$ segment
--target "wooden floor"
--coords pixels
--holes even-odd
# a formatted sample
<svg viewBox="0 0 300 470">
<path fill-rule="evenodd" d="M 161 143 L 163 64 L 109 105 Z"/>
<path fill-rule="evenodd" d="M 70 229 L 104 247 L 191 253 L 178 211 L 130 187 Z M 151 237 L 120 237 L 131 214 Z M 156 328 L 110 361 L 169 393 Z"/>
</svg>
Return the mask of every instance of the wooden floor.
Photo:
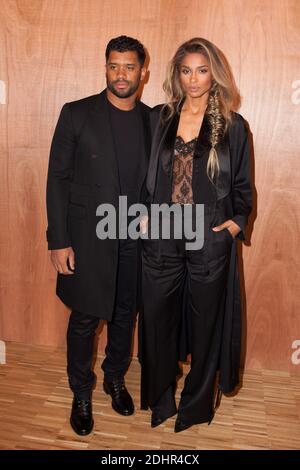
<svg viewBox="0 0 300 470">
<path fill-rule="evenodd" d="M 288 373 L 265 370 L 261 371 L 255 370 L 246 372 L 243 379 L 243 386 L 237 395 L 231 398 L 223 397 L 220 407 L 211 425 L 204 424 L 195 426 L 184 432 L 177 434 L 173 432 L 175 418 L 170 419 L 160 427 L 151 430 L 150 423 L 150 412 L 139 410 L 139 363 L 134 359 L 126 378 L 126 383 L 135 400 L 137 410 L 133 416 L 123 417 L 115 413 L 111 408 L 109 399 L 101 389 L 102 375 L 99 358 L 96 365 L 96 372 L 98 376 L 98 385 L 93 397 L 93 406 L 95 425 L 93 433 L 85 438 L 78 437 L 69 426 L 69 416 L 72 396 L 68 386 L 65 368 L 65 350 L 56 348 L 36 347 L 14 343 L 7 343 L 6 365 L 0 365 L 0 449 L 141 449 L 145 450 L 168 449 L 300 449 L 300 376 L 292 376 Z M 178 394 L 182 386 L 183 379 L 180 380 Z"/>
</svg>

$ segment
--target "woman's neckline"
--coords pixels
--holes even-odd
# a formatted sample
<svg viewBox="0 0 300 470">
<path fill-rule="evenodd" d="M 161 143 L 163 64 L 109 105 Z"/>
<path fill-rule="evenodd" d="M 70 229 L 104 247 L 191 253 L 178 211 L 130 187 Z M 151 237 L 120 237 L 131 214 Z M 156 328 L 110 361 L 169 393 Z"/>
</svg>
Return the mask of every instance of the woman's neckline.
<svg viewBox="0 0 300 470">
<path fill-rule="evenodd" d="M 198 136 L 197 136 L 190 140 L 186 142 L 182 137 L 181 135 L 178 135 L 177 134 L 176 139 L 180 139 L 183 143 L 183 144 L 187 145 L 193 142 L 198 139 Z"/>
</svg>

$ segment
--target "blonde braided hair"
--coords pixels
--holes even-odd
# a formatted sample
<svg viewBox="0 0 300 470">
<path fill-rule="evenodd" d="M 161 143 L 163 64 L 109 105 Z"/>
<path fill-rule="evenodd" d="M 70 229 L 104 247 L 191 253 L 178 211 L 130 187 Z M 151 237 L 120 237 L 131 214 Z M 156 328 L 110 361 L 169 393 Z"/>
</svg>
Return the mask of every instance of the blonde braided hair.
<svg viewBox="0 0 300 470">
<path fill-rule="evenodd" d="M 209 94 L 207 107 L 206 112 L 208 119 L 210 127 L 210 139 L 211 147 L 207 164 L 207 173 L 210 180 L 213 181 L 219 172 L 219 162 L 216 148 L 217 144 L 221 141 L 225 133 L 226 129 L 226 122 L 221 111 L 220 106 L 220 94 L 218 86 L 216 82 L 214 81 Z"/>
</svg>

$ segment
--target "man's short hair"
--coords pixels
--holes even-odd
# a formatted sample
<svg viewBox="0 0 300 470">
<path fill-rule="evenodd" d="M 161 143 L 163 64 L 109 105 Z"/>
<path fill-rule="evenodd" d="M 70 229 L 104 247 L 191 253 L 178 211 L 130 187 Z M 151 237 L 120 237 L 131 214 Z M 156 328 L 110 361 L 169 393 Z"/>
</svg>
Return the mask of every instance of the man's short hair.
<svg viewBox="0 0 300 470">
<path fill-rule="evenodd" d="M 123 35 L 122 35 L 115 38 L 111 39 L 107 45 L 106 50 L 105 57 L 107 62 L 111 51 L 124 52 L 130 51 L 134 51 L 137 53 L 139 61 L 142 67 L 145 61 L 146 55 L 144 47 L 141 42 L 136 39 Z"/>
</svg>

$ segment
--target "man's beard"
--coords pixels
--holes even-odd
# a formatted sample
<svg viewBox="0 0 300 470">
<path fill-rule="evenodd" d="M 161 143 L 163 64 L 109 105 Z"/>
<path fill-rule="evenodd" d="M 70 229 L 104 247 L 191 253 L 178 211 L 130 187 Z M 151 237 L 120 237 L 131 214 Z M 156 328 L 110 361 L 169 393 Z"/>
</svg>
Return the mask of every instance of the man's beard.
<svg viewBox="0 0 300 470">
<path fill-rule="evenodd" d="M 107 79 L 107 88 L 116 96 L 120 98 L 127 98 L 133 95 L 137 90 L 139 86 L 139 82 L 138 81 L 130 86 L 126 89 L 119 89 L 115 88 L 115 83 L 116 85 L 119 81 L 116 81 L 112 82 Z M 131 83 L 125 80 L 120 81 L 128 84 Z"/>
</svg>

